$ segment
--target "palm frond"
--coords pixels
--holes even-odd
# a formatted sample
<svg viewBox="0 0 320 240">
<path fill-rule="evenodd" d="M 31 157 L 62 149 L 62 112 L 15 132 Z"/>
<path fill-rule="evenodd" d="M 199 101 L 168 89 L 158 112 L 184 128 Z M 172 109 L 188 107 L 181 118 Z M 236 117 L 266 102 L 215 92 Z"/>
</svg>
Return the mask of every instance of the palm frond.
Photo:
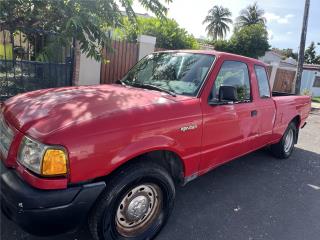
<svg viewBox="0 0 320 240">
<path fill-rule="evenodd" d="M 257 2 L 256 2 L 251 5 L 247 6 L 245 9 L 241 10 L 240 15 L 237 19 L 236 22 L 237 22 L 236 25 L 241 28 L 242 27 L 255 24 L 264 24 L 264 26 L 266 22 L 266 18 L 264 16 L 264 10 L 259 8 Z"/>
<path fill-rule="evenodd" d="M 203 22 L 203 24 L 207 24 L 206 29 L 207 32 L 209 36 L 216 40 L 216 39 L 221 38 L 221 39 L 225 37 L 228 31 L 230 31 L 230 26 L 229 28 L 228 24 L 232 24 L 233 22 L 231 18 L 232 14 L 228 8 L 223 8 L 225 7 L 215 5 L 208 11 L 208 15 L 206 17 Z"/>
</svg>

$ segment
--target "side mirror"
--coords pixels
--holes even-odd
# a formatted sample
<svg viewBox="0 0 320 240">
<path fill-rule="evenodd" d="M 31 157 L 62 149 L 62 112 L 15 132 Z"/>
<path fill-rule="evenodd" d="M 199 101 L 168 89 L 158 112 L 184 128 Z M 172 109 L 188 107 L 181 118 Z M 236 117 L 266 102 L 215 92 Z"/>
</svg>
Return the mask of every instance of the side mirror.
<svg viewBox="0 0 320 240">
<path fill-rule="evenodd" d="M 220 86 L 219 93 L 219 101 L 222 102 L 226 101 L 230 101 L 234 102 L 238 100 L 237 91 L 235 87 L 231 86 Z"/>
</svg>

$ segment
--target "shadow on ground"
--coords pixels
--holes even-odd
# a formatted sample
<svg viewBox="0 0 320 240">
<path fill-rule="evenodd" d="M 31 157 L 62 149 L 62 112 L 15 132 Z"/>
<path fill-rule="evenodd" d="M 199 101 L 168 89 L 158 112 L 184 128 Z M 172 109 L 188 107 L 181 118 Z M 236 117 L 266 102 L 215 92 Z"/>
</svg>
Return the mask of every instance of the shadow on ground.
<svg viewBox="0 0 320 240">
<path fill-rule="evenodd" d="M 265 150 L 261 150 L 224 165 L 193 181 L 183 188 L 178 187 L 175 208 L 169 222 L 157 238 L 157 240 L 172 239 L 220 239 L 237 240 L 248 239 L 252 240 L 261 239 L 297 240 L 306 239 L 318 239 L 320 232 L 320 190 L 316 190 L 316 186 L 320 186 L 320 154 L 297 148 L 290 159 L 280 161 L 274 158 Z M 84 229 L 74 234 L 45 238 L 33 237 L 21 231 L 4 217 L 2 217 L 1 225 L 2 229 L 1 239 L 11 240 L 15 239 L 36 240 L 50 240 L 57 239 L 62 240 L 73 239 L 84 240 L 91 239 L 88 231 Z"/>
</svg>

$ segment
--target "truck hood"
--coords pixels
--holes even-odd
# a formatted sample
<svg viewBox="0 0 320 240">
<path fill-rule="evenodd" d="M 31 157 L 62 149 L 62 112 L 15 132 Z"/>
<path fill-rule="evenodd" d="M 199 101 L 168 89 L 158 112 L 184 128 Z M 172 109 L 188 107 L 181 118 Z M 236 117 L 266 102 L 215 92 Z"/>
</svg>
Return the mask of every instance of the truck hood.
<svg viewBox="0 0 320 240">
<path fill-rule="evenodd" d="M 99 85 L 97 86 L 74 87 L 40 90 L 16 96 L 6 101 L 4 111 L 8 122 L 21 132 L 28 133 L 33 137 L 41 138 L 51 133 L 62 129 L 72 125 L 79 124 L 85 121 L 89 121 L 101 117 L 106 117 L 110 114 L 128 109 L 145 107 L 149 105 L 160 104 L 167 104 L 178 99 L 164 93 L 160 92 L 117 85 Z"/>
</svg>

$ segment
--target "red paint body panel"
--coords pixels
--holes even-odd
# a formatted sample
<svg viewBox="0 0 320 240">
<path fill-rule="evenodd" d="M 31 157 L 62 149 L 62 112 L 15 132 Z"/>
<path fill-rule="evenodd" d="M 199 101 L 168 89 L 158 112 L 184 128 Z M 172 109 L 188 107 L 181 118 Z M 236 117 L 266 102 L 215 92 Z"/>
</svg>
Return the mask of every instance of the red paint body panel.
<svg viewBox="0 0 320 240">
<path fill-rule="evenodd" d="M 185 177 L 200 175 L 219 165 L 269 144 L 279 141 L 289 122 L 298 115 L 301 120 L 300 127 L 305 122 L 310 110 L 310 97 L 298 96 L 275 97 L 267 99 L 260 99 L 254 69 L 254 64 L 265 65 L 256 60 L 235 55 L 209 51 L 195 51 L 199 53 L 216 55 L 216 60 L 214 65 L 197 97 L 178 96 L 174 97 L 160 92 L 116 85 L 107 85 L 41 90 L 20 95 L 10 99 L 4 103 L 4 115 L 7 122 L 16 133 L 7 159 L 3 161 L 8 167 L 16 168 L 20 176 L 27 182 L 36 188 L 45 189 L 56 189 L 67 188 L 68 183 L 78 183 L 107 175 L 126 162 L 141 154 L 156 150 L 168 150 L 176 153 L 183 161 Z M 61 145 L 67 149 L 69 157 L 69 172 L 67 178 L 42 178 L 34 175 L 16 162 L 17 154 L 21 140 L 24 134 L 46 144 Z M 209 93 L 221 66 L 224 60 L 242 61 L 247 64 L 249 69 L 252 93 L 252 102 L 232 105 L 210 106 L 208 102 Z M 192 125 L 198 126 L 194 129 L 184 133 L 180 128 Z M 250 115 L 253 109 L 259 112 L 255 118 Z"/>
<path fill-rule="evenodd" d="M 32 186 L 36 188 L 43 189 L 65 189 L 67 186 L 68 182 L 66 178 L 54 178 L 48 179 L 40 178 L 36 176 L 30 172 L 24 167 L 20 164 L 18 163 L 16 167 L 16 169 L 19 175 Z"/>
</svg>

